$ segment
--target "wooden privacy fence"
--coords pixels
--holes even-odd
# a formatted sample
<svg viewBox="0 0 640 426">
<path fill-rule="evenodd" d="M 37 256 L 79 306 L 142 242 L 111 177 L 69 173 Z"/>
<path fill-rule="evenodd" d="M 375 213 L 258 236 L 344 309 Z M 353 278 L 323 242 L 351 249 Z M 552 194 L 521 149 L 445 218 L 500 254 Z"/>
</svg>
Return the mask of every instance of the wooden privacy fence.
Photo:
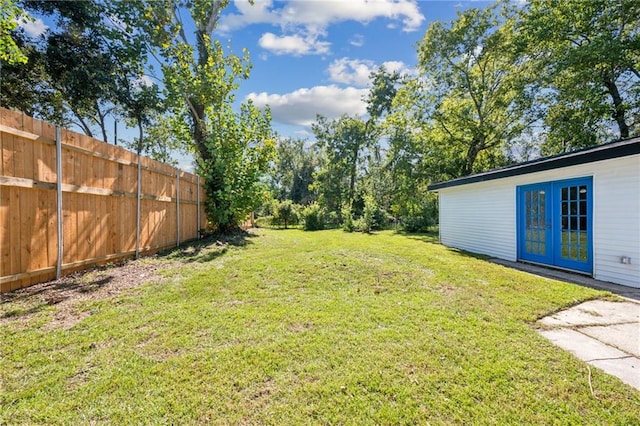
<svg viewBox="0 0 640 426">
<path fill-rule="evenodd" d="M 0 108 L 0 293 L 9 291 L 52 279 L 69 272 L 90 266 L 167 248 L 198 237 L 206 223 L 199 177 L 126 150 L 27 116 L 20 113 Z"/>
</svg>

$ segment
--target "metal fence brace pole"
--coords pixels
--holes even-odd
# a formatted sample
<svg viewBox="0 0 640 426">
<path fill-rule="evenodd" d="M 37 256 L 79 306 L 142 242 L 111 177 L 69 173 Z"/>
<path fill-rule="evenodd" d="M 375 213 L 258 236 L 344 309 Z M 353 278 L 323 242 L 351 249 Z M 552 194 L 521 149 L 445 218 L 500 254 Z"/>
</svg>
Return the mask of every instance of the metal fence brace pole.
<svg viewBox="0 0 640 426">
<path fill-rule="evenodd" d="M 180 177 L 179 175 L 180 171 L 176 169 L 176 219 L 177 227 L 176 225 L 177 231 L 177 241 L 176 246 L 179 246 L 180 242 Z"/>
<path fill-rule="evenodd" d="M 57 193 L 57 252 L 56 275 L 56 279 L 60 279 L 62 272 L 62 264 L 64 252 L 63 249 L 63 230 L 62 187 L 62 151 L 61 130 L 60 126 L 56 126 L 56 171 L 57 177 L 56 181 Z"/>
<path fill-rule="evenodd" d="M 197 230 L 196 228 L 197 234 L 197 238 L 200 239 L 201 235 L 200 230 L 201 232 L 201 227 L 200 206 L 200 178 L 198 174 L 197 177 Z"/>
<path fill-rule="evenodd" d="M 136 246 L 135 259 L 138 259 L 140 255 L 140 243 L 141 221 L 141 153 L 138 149 L 137 156 L 137 189 L 136 224 Z"/>
</svg>

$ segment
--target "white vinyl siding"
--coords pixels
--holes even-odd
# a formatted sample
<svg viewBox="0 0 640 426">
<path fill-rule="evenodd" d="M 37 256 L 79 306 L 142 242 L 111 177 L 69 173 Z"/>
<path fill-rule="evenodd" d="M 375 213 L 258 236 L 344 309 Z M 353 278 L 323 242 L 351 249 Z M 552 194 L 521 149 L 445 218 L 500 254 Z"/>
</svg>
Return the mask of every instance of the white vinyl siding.
<svg viewBox="0 0 640 426">
<path fill-rule="evenodd" d="M 512 185 L 506 184 L 503 179 L 457 187 L 440 191 L 439 197 L 440 211 L 440 233 L 441 241 L 444 245 L 514 261 L 516 257 L 515 232 L 515 192 Z"/>
<path fill-rule="evenodd" d="M 594 263 L 594 278 L 640 288 L 640 155 L 628 157 L 599 162 L 603 165 L 598 167 L 596 177 L 594 181 Z M 631 264 L 621 264 L 621 256 L 631 257 Z"/>
<path fill-rule="evenodd" d="M 440 229 L 441 241 L 445 245 L 513 261 L 517 258 L 516 202 L 516 187 L 520 185 L 593 176 L 593 247 L 594 253 L 593 276 L 597 279 L 640 288 L 640 155 L 635 155 L 546 171 L 439 189 L 440 209 Z M 631 257 L 631 264 L 621 264 L 621 256 Z"/>
</svg>

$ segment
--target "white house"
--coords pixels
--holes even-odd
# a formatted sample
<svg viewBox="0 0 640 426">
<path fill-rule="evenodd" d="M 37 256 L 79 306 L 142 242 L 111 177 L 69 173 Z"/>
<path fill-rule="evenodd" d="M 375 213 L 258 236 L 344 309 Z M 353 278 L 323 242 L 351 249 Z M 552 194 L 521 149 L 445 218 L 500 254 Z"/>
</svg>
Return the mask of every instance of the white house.
<svg viewBox="0 0 640 426">
<path fill-rule="evenodd" d="M 444 245 L 512 261 L 521 261 L 551 266 L 590 275 L 599 280 L 640 288 L 640 137 L 532 161 L 431 185 L 428 189 L 439 193 L 440 240 Z"/>
</svg>

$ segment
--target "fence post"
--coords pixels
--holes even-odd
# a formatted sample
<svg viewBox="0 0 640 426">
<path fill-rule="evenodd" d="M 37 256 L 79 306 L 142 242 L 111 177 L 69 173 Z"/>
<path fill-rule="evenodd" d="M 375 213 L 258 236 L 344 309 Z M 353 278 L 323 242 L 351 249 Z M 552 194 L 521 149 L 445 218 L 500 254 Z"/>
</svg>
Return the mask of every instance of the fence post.
<svg viewBox="0 0 640 426">
<path fill-rule="evenodd" d="M 57 180 L 56 184 L 57 194 L 57 251 L 56 274 L 56 279 L 60 279 L 62 271 L 62 264 L 64 251 L 63 250 L 63 232 L 62 193 L 62 151 L 61 130 L 60 126 L 56 126 L 56 166 Z"/>
<path fill-rule="evenodd" d="M 197 177 L 197 238 L 200 239 L 201 237 L 200 231 L 201 231 L 200 200 L 200 178 L 198 174 Z"/>
<path fill-rule="evenodd" d="M 177 241 L 176 246 L 180 246 L 180 175 L 179 177 L 180 170 L 176 169 L 176 217 L 177 227 L 176 225 L 177 231 Z"/>
<path fill-rule="evenodd" d="M 135 259 L 138 259 L 140 254 L 140 242 L 141 220 L 141 158 L 140 143 L 137 152 L 137 187 L 136 226 L 136 246 Z"/>
</svg>

